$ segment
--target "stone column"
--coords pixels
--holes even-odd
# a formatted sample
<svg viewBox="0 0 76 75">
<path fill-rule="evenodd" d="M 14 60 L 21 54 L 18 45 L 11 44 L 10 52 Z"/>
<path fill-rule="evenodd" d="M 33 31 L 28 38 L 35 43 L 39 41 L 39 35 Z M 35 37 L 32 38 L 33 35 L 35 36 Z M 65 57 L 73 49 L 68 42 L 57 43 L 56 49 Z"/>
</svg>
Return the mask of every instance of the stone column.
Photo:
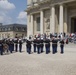
<svg viewBox="0 0 76 75">
<path fill-rule="evenodd" d="M 68 18 L 67 13 L 67 7 L 65 7 L 65 8 L 64 12 L 65 10 L 64 16 L 64 31 L 66 34 L 68 30 L 67 29 L 67 22 L 68 24 L 67 20 L 67 16 Z"/>
<path fill-rule="evenodd" d="M 29 19 L 30 18 L 29 15 L 27 15 L 27 37 L 29 37 L 30 33 L 30 32 L 29 29 L 30 31 L 29 24 L 30 26 Z"/>
<path fill-rule="evenodd" d="M 33 15 L 27 15 L 27 37 L 29 37 L 29 35 L 33 35 Z"/>
<path fill-rule="evenodd" d="M 41 9 L 40 16 L 40 33 L 43 34 L 44 33 L 43 30 L 43 19 L 44 15 L 42 10 Z"/>
<path fill-rule="evenodd" d="M 63 33 L 63 4 L 60 4 L 60 8 L 59 19 L 59 26 L 60 24 L 59 29 L 60 30 L 59 33 Z"/>
<path fill-rule="evenodd" d="M 33 15 L 31 15 L 31 26 L 28 28 L 31 28 L 30 32 L 31 30 L 31 35 L 34 35 L 34 30 L 33 26 L 34 28 L 33 23 L 34 25 L 33 20 Z"/>
<path fill-rule="evenodd" d="M 55 7 L 53 6 L 52 5 L 51 10 L 50 23 L 50 33 L 55 33 Z"/>
</svg>

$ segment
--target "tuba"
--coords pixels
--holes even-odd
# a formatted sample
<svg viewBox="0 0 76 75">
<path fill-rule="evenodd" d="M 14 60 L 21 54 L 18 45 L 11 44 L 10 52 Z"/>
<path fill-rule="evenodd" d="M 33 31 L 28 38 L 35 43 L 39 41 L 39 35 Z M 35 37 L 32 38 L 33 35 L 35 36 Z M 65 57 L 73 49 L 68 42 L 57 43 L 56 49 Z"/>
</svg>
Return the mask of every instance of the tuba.
<svg viewBox="0 0 76 75">
<path fill-rule="evenodd" d="M 7 44 L 3 44 L 3 49 L 4 51 L 9 49 L 9 46 Z"/>
</svg>

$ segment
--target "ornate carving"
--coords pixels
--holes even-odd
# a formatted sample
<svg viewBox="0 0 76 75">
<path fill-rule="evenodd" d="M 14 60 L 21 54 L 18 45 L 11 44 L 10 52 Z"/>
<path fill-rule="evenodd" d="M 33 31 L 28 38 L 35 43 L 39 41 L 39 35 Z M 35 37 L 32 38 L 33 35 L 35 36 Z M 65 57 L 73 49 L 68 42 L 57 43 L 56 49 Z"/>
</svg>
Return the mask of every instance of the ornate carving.
<svg viewBox="0 0 76 75">
<path fill-rule="evenodd" d="M 50 29 L 50 19 L 48 17 L 46 20 L 46 30 L 49 29 Z"/>
</svg>

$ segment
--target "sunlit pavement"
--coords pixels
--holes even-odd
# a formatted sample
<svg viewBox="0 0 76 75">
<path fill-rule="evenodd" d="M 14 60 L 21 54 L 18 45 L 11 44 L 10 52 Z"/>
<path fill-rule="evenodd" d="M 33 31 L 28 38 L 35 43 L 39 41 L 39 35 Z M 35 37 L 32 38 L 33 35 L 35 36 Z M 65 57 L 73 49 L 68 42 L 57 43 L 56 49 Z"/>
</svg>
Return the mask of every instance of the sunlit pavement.
<svg viewBox="0 0 76 75">
<path fill-rule="evenodd" d="M 23 47 L 23 51 L 22 53 L 16 52 L 18 53 L 14 53 L 7 55 L 0 56 L 0 75 L 76 75 L 76 44 L 73 44 L 65 45 L 65 50 L 64 54 L 60 54 L 60 46 L 58 46 L 58 53 L 54 54 L 53 55 L 51 51 L 51 53 L 47 54 L 45 54 L 45 52 L 41 54 L 33 53 L 33 48 L 32 50 L 32 54 L 30 54 L 30 55 L 26 53 L 26 46 L 24 43 Z M 52 51 L 52 49 L 50 50 Z"/>
</svg>

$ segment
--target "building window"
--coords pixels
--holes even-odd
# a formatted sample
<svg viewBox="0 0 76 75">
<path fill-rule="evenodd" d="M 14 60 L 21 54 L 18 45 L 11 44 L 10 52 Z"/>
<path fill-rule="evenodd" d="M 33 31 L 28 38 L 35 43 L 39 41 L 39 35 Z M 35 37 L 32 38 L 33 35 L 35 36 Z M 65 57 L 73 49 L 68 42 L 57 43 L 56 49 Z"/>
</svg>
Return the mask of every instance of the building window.
<svg viewBox="0 0 76 75">
<path fill-rule="evenodd" d="M 5 34 L 5 38 L 7 38 L 7 34 Z"/>
<path fill-rule="evenodd" d="M 23 28 L 23 31 L 25 31 L 25 28 Z"/>
<path fill-rule="evenodd" d="M 2 30 L 3 32 L 3 27 Z"/>
<path fill-rule="evenodd" d="M 0 30 L 1 32 L 1 27 Z"/>
<path fill-rule="evenodd" d="M 10 31 L 10 28 L 9 27 L 5 30 Z"/>
<path fill-rule="evenodd" d="M 4 34 L 2 34 L 2 38 L 4 39 Z"/>
<path fill-rule="evenodd" d="M 18 34 L 17 35 L 16 33 L 15 38 L 18 38 Z"/>
<path fill-rule="evenodd" d="M 10 38 L 10 34 L 7 34 L 7 38 Z"/>
<path fill-rule="evenodd" d="M 15 30 L 18 31 L 18 27 L 15 27 Z"/>
<path fill-rule="evenodd" d="M 5 31 L 7 31 L 7 28 L 5 28 Z"/>
<path fill-rule="evenodd" d="M 37 31 L 40 31 L 40 17 L 38 17 L 36 21 L 37 23 Z"/>
</svg>

